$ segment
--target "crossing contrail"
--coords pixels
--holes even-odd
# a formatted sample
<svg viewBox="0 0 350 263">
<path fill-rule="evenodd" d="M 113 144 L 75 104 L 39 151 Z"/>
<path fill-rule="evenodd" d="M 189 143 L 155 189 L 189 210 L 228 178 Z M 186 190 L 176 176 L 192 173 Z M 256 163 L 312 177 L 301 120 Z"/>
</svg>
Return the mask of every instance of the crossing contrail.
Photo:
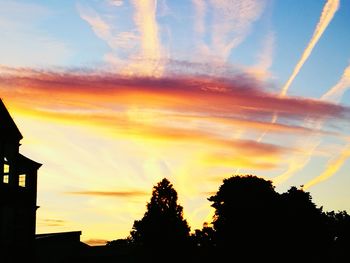
<svg viewBox="0 0 350 263">
<path fill-rule="evenodd" d="M 324 7 L 319 21 L 312 37 L 304 51 L 300 59 L 296 65 L 291 76 L 289 78 L 283 87 L 280 94 L 282 96 L 286 95 L 291 84 L 308 58 L 316 44 L 333 18 L 340 5 L 340 0 L 328 0 Z"/>
</svg>

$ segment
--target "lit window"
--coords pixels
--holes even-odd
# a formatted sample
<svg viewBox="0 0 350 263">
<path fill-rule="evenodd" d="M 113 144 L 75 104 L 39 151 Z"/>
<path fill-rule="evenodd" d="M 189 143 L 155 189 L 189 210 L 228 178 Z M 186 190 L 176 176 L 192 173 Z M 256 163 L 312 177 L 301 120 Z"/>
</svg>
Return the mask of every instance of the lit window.
<svg viewBox="0 0 350 263">
<path fill-rule="evenodd" d="M 21 175 L 19 175 L 19 186 L 24 187 L 25 187 L 25 175 L 23 174 Z"/>
<path fill-rule="evenodd" d="M 9 182 L 9 176 L 8 175 L 4 175 L 3 178 L 3 183 L 4 183 L 8 184 Z"/>
<path fill-rule="evenodd" d="M 5 175 L 7 174 L 8 176 L 9 172 L 9 168 L 10 170 L 9 164 L 6 164 L 5 162 L 4 166 L 3 171 Z"/>
</svg>

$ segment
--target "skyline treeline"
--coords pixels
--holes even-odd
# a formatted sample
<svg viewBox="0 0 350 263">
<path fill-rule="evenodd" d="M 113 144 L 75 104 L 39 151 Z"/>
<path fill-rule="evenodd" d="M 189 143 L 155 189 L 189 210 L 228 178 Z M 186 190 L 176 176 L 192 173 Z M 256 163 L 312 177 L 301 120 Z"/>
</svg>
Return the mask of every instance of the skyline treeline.
<svg viewBox="0 0 350 263">
<path fill-rule="evenodd" d="M 350 217 L 346 211 L 323 211 L 323 207 L 317 207 L 313 201 L 310 193 L 294 186 L 284 193 L 277 193 L 271 181 L 252 175 L 236 175 L 224 180 L 216 193 L 208 198 L 215 211 L 212 222 L 203 222 L 203 228 L 192 231 L 183 214 L 183 207 L 177 203 L 178 199 L 177 193 L 170 181 L 164 178 L 153 187 L 151 199 L 146 205 L 146 211 L 140 220 L 135 220 L 128 237 L 107 242 L 106 246 L 112 249 L 123 249 L 129 251 L 129 262 L 139 262 L 146 259 L 155 262 L 262 262 L 350 262 Z"/>
</svg>

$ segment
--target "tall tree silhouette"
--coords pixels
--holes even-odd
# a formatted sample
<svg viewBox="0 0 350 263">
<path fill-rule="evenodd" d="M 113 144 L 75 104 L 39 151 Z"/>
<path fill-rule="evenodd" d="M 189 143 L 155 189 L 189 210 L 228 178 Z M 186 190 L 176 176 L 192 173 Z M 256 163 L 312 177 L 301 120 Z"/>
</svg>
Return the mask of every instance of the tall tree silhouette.
<svg viewBox="0 0 350 263">
<path fill-rule="evenodd" d="M 147 203 L 147 210 L 141 220 L 134 221 L 133 228 L 131 232 L 131 238 L 134 243 L 142 246 L 167 248 L 172 247 L 180 247 L 184 245 L 188 242 L 190 228 L 187 222 L 183 217 L 183 207 L 177 204 L 178 197 L 176 191 L 168 179 L 165 178 L 155 186 L 154 185 L 151 199 L 149 203 Z"/>
</svg>

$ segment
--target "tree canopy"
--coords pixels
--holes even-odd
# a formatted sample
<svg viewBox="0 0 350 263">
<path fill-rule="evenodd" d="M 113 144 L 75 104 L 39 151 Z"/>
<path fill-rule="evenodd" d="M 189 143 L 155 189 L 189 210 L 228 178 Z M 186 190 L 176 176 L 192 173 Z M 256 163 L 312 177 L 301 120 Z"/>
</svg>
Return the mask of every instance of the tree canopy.
<svg viewBox="0 0 350 263">
<path fill-rule="evenodd" d="M 178 197 L 176 191 L 168 179 L 164 178 L 155 186 L 153 188 L 152 196 L 150 201 L 147 205 L 147 210 L 141 220 L 135 220 L 131 233 L 131 237 L 134 243 L 145 246 L 181 246 L 185 244 L 189 237 L 190 228 L 187 222 L 183 217 L 183 207 L 177 204 Z"/>
<path fill-rule="evenodd" d="M 236 250 L 235 256 L 241 255 L 245 255 L 246 260 L 252 259 L 253 253 L 246 253 L 253 248 L 259 250 L 260 258 L 262 253 L 266 253 L 266 244 L 273 246 L 277 245 L 274 236 L 274 228 L 278 222 L 279 218 L 277 213 L 279 206 L 278 194 L 275 190 L 271 182 L 255 176 L 249 175 L 245 176 L 234 176 L 224 180 L 217 193 L 207 199 L 212 202 L 212 206 L 215 210 L 213 221 L 213 227 L 215 231 L 215 241 L 218 246 L 225 249 L 230 254 L 234 246 Z M 222 251 L 225 257 L 230 257 Z"/>
<path fill-rule="evenodd" d="M 168 179 L 164 178 L 153 187 L 152 196 L 142 219 L 134 221 L 133 227 L 128 238 L 114 241 L 107 243 L 111 247 L 140 247 L 145 249 L 133 254 L 142 255 L 136 258 L 136 263 L 144 259 L 147 254 L 152 261 L 180 262 L 185 254 L 187 260 L 195 262 L 225 262 L 229 261 L 246 262 L 299 262 L 300 260 L 310 262 L 342 262 L 349 258 L 348 248 L 350 244 L 350 217 L 346 211 L 334 212 L 323 212 L 322 207 L 317 207 L 313 201 L 310 193 L 293 186 L 284 193 L 278 193 L 270 180 L 251 175 L 235 176 L 224 179 L 217 192 L 208 198 L 215 210 L 213 220 L 210 224 L 204 223 L 202 229 L 196 229 L 190 236 L 190 228 L 183 214 L 183 207 L 178 204 L 178 194 Z M 162 256 L 156 253 L 153 251 L 159 251 Z"/>
</svg>

